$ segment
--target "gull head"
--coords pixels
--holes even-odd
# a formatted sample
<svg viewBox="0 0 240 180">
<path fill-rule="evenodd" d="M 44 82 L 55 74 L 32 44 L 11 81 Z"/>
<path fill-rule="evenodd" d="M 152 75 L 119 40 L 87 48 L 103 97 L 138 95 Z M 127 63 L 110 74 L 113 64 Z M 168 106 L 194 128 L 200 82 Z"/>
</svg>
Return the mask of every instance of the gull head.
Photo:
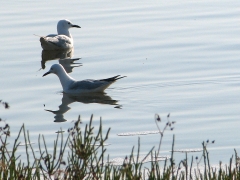
<svg viewBox="0 0 240 180">
<path fill-rule="evenodd" d="M 66 19 L 62 20 L 60 20 L 57 25 L 57 28 L 58 34 L 65 34 L 65 31 L 68 31 L 68 29 L 73 27 L 80 28 L 82 28 L 80 26 L 76 25 L 75 25 L 70 21 Z"/>
<path fill-rule="evenodd" d="M 44 74 L 43 73 L 43 77 L 47 75 L 52 73 L 58 75 L 58 73 L 62 72 L 63 70 L 64 72 L 62 65 L 58 64 L 53 64 L 55 65 L 52 65 L 49 71 Z"/>
<path fill-rule="evenodd" d="M 80 26 L 76 25 L 73 24 L 70 20 L 64 19 L 65 20 L 60 20 L 57 25 L 57 27 L 63 28 L 66 29 L 73 28 L 71 27 L 82 28 Z"/>
</svg>

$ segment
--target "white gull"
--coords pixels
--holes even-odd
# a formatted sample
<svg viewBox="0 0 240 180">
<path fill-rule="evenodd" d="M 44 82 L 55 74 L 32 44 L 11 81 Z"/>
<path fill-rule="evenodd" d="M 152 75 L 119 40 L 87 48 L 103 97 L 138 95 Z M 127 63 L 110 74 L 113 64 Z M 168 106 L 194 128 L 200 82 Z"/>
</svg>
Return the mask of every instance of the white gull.
<svg viewBox="0 0 240 180">
<path fill-rule="evenodd" d="M 81 28 L 81 27 L 77 25 L 73 25 L 69 20 L 65 19 L 66 20 L 60 20 L 57 25 L 57 30 L 58 34 L 50 34 L 45 37 L 40 37 L 40 39 L 41 45 L 44 50 L 51 50 L 68 49 L 73 48 L 73 39 L 69 31 L 69 28 L 75 27 L 77 28 Z"/>
<path fill-rule="evenodd" d="M 113 83 L 117 80 L 123 78 L 127 76 L 122 76 L 118 75 L 110 78 L 97 80 L 88 79 L 80 81 L 77 81 L 68 75 L 62 65 L 58 64 L 55 64 L 51 66 L 50 70 L 43 75 L 44 76 L 49 75 L 47 74 L 53 73 L 57 75 L 58 76 L 62 86 L 64 92 L 67 93 L 87 93 L 98 92 L 102 92 L 107 88 Z"/>
</svg>

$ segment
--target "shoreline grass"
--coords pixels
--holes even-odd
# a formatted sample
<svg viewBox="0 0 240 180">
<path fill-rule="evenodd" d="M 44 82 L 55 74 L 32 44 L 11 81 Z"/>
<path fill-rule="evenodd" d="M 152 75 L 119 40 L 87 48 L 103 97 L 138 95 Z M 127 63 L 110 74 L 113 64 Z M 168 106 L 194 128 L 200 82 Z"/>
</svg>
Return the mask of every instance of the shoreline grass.
<svg viewBox="0 0 240 180">
<path fill-rule="evenodd" d="M 61 129 L 53 143 L 53 149 L 47 148 L 45 137 L 39 134 L 38 143 L 38 152 L 34 149 L 31 142 L 29 133 L 25 128 L 24 123 L 21 127 L 12 147 L 9 146 L 10 129 L 10 127 L 5 121 L 3 127 L 0 127 L 0 180 L 15 179 L 23 180 L 28 179 L 52 179 L 57 180 L 64 179 L 88 179 L 97 180 L 101 179 L 108 180 L 166 180 L 183 180 L 194 179 L 199 180 L 236 179 L 240 179 L 240 166 L 239 168 L 240 159 L 235 150 L 235 156 L 230 157 L 229 164 L 224 166 L 220 161 L 219 168 L 211 168 L 209 154 L 207 150 L 207 146 L 215 141 L 208 141 L 202 143 L 202 155 L 199 159 L 196 157 L 197 166 L 193 167 L 194 156 L 188 158 L 188 151 L 185 152 L 186 157 L 177 164 L 174 159 L 174 153 L 179 151 L 174 149 L 175 137 L 173 134 L 171 154 L 170 158 L 165 157 L 163 165 L 161 165 L 159 155 L 162 144 L 163 134 L 167 128 L 173 129 L 174 122 L 169 121 L 170 113 L 167 117 L 167 122 L 162 130 L 158 125 L 161 121 L 160 115 L 155 114 L 155 122 L 159 131 L 160 136 L 158 148 L 152 147 L 144 157 L 140 157 L 141 148 L 140 137 L 138 140 L 138 144 L 137 148 L 133 147 L 130 155 L 126 156 L 121 164 L 115 166 L 111 161 L 109 155 L 106 155 L 106 149 L 105 144 L 109 137 L 110 127 L 104 135 L 102 129 L 102 121 L 100 118 L 97 134 L 93 132 L 94 128 L 92 124 L 93 118 L 93 114 L 89 122 L 85 127 L 81 127 L 80 115 L 72 128 L 68 129 L 68 137 L 64 139 Z M 25 151 L 26 159 L 21 159 L 21 155 L 18 155 L 18 149 L 20 145 L 25 146 Z M 150 164 L 150 168 L 144 167 L 146 162 Z M 21 136 L 24 140 L 24 144 L 19 141 Z M 200 168 L 200 163 L 203 163 L 203 168 Z M 9 106 L 4 104 L 5 108 L 9 108 Z"/>
</svg>

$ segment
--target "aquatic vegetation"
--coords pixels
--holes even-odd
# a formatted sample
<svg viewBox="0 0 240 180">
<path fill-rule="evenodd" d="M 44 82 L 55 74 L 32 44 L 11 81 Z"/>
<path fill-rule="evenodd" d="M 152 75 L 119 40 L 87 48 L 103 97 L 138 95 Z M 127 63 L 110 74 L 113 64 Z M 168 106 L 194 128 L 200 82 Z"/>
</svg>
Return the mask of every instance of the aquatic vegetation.
<svg viewBox="0 0 240 180">
<path fill-rule="evenodd" d="M 160 121 L 161 123 L 161 119 L 159 115 L 157 114 L 155 114 L 155 122 L 159 132 L 160 136 L 159 146 L 158 149 L 157 153 L 157 157 L 159 156 L 160 150 L 162 143 L 162 141 L 165 130 L 169 128 L 171 130 L 175 129 L 174 128 L 173 126 L 176 122 L 175 121 L 171 121 L 169 120 L 170 116 L 170 112 L 167 116 L 167 122 L 164 127 L 162 131 L 161 130 L 158 124 Z"/>
<path fill-rule="evenodd" d="M 0 99 L 0 103 L 4 106 L 5 109 L 9 109 L 10 107 L 8 103 L 1 100 Z"/>
<path fill-rule="evenodd" d="M 197 179 L 240 179 L 240 168 L 239 166 L 240 160 L 235 149 L 235 165 L 233 155 L 230 159 L 229 165 L 223 166 L 221 161 L 218 168 L 211 168 L 209 154 L 206 147 L 216 141 L 207 141 L 202 143 L 202 149 L 188 149 L 174 150 L 175 137 L 173 134 L 171 157 L 165 156 L 159 156 L 159 153 L 164 132 L 168 127 L 171 130 L 173 122 L 169 121 L 170 115 L 167 115 L 167 122 L 162 129 L 158 128 L 160 136 L 159 146 L 157 150 L 153 146 L 146 155 L 140 157 L 141 145 L 139 137 L 137 148 L 133 147 L 130 155 L 120 158 L 111 160 L 109 155 L 106 155 L 106 151 L 107 141 L 109 137 L 110 127 L 104 135 L 102 125 L 102 121 L 100 118 L 98 130 L 95 132 L 92 124 L 93 116 L 91 116 L 89 123 L 82 127 L 80 116 L 74 123 L 73 127 L 68 129 L 67 138 L 64 134 L 64 131 L 60 130 L 57 133 L 52 148 L 46 145 L 46 141 L 43 135 L 39 135 L 38 142 L 38 150 L 34 149 L 33 144 L 30 139 L 30 135 L 23 124 L 14 142 L 9 142 L 10 132 L 10 127 L 6 122 L 0 129 L 0 139 L 1 143 L 0 150 L 0 179 L 87 179 L 96 180 L 100 179 L 109 180 L 115 179 L 120 180 L 139 180 L 137 179 L 162 180 L 168 179 L 174 180 Z M 185 159 L 181 160 L 177 167 L 174 158 L 174 153 L 185 153 Z M 193 156 L 188 160 L 188 153 L 192 152 L 202 152 L 201 158 L 195 157 L 197 166 L 193 166 L 194 160 Z M 26 159 L 22 158 L 23 154 L 18 153 L 19 146 L 25 146 L 25 153 Z M 155 121 L 160 122 L 161 120 L 159 115 L 155 115 Z M 24 142 L 19 141 L 23 136 Z M 203 167 L 199 166 L 203 163 Z"/>
</svg>

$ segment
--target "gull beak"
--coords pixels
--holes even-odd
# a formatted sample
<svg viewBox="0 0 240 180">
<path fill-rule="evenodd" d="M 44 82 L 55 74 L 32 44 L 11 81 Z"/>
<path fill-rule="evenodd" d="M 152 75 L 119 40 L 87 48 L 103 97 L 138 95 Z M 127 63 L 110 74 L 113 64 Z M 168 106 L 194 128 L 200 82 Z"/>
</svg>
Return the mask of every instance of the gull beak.
<svg viewBox="0 0 240 180">
<path fill-rule="evenodd" d="M 52 72 L 47 72 L 44 74 L 43 74 L 42 78 L 43 77 L 51 73 Z"/>
<path fill-rule="evenodd" d="M 72 27 L 81 28 L 80 26 L 76 25 L 72 25 Z"/>
</svg>

